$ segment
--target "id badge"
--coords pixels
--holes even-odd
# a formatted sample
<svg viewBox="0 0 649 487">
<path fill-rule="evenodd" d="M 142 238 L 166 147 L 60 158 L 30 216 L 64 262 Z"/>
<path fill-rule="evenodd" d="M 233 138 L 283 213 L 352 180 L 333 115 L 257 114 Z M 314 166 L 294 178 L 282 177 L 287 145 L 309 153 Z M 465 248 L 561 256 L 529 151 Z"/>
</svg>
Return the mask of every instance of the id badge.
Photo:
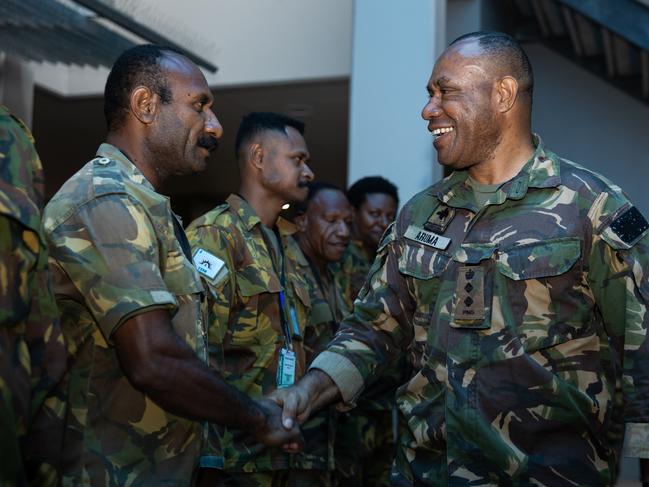
<svg viewBox="0 0 649 487">
<path fill-rule="evenodd" d="M 295 381 L 296 363 L 296 356 L 295 352 L 281 347 L 279 355 L 279 359 L 277 371 L 277 388 L 285 388 L 293 385 Z"/>
</svg>

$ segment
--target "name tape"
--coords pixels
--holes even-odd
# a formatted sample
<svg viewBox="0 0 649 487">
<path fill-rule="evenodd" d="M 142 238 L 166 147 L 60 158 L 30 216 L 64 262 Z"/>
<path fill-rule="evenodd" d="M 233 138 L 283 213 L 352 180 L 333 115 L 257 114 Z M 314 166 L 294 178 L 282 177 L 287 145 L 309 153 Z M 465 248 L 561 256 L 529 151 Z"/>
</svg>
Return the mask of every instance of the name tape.
<svg viewBox="0 0 649 487">
<path fill-rule="evenodd" d="M 449 246 L 451 239 L 435 233 L 413 225 L 410 225 L 403 236 L 409 239 L 440 250 L 444 250 Z"/>
</svg>

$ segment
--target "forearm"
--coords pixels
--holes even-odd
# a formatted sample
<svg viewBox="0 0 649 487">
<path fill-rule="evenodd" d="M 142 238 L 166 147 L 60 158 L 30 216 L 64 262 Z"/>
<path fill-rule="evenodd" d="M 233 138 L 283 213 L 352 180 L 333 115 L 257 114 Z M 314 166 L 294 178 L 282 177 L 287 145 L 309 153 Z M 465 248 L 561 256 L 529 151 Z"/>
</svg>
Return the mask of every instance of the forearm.
<svg viewBox="0 0 649 487">
<path fill-rule="evenodd" d="M 312 369 L 299 381 L 298 385 L 304 388 L 310 399 L 310 410 L 315 411 L 321 409 L 331 404 L 341 400 L 341 395 L 340 391 L 331 377 L 321 370 L 316 369 Z"/>
<path fill-rule="evenodd" d="M 146 394 L 164 409 L 178 415 L 198 420 L 203 420 L 252 431 L 264 428 L 266 419 L 264 412 L 256 403 L 227 383 L 197 357 L 196 353 L 173 331 L 167 310 L 153 310 L 133 317 L 126 321 L 113 335 L 120 363 L 124 372 L 135 388 Z"/>
<path fill-rule="evenodd" d="M 159 355 L 156 359 L 158 372 L 142 385 L 141 389 L 164 409 L 179 415 L 198 420 L 204 420 L 240 429 L 253 431 L 264 428 L 265 414 L 257 404 L 247 396 L 228 384 L 214 371 L 201 362 L 187 345 L 179 343 L 174 354 Z M 183 353 L 177 353 L 184 348 Z"/>
</svg>

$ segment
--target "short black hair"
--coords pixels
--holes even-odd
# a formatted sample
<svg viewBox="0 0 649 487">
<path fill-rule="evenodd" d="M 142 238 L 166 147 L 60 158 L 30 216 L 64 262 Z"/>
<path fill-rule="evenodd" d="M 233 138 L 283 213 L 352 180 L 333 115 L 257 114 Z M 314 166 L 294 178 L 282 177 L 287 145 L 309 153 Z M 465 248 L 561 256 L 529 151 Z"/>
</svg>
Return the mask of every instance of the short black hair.
<svg viewBox="0 0 649 487">
<path fill-rule="evenodd" d="M 282 114 L 273 112 L 251 112 L 243 117 L 238 129 L 235 141 L 235 157 L 239 158 L 239 152 L 242 146 L 256 135 L 266 131 L 277 131 L 286 134 L 286 127 L 291 127 L 297 130 L 300 134 L 304 134 L 305 127 L 304 123 Z"/>
<path fill-rule="evenodd" d="M 357 209 L 365 202 L 367 194 L 378 193 L 390 195 L 394 200 L 398 207 L 399 201 L 397 187 L 392 183 L 386 179 L 380 176 L 371 176 L 362 178 L 355 182 L 347 191 L 347 197 L 351 205 Z"/>
<path fill-rule="evenodd" d="M 474 39 L 486 54 L 494 58 L 498 64 L 508 74 L 515 78 L 519 86 L 519 93 L 528 95 L 531 103 L 534 83 L 532 66 L 526 53 L 518 41 L 511 36 L 505 33 L 497 31 L 478 31 L 462 35 L 450 43 L 450 46 L 462 41 Z"/>
<path fill-rule="evenodd" d="M 170 54 L 179 54 L 174 50 L 168 47 L 149 44 L 135 46 L 123 52 L 115 62 L 107 78 L 104 93 L 104 113 L 107 125 L 109 131 L 115 130 L 121 127 L 129 108 L 129 100 L 132 90 L 138 86 L 147 86 L 155 93 L 159 95 L 162 103 L 169 103 L 172 99 L 172 94 L 166 77 L 160 65 L 163 58 Z"/>
<path fill-rule="evenodd" d="M 310 203 L 320 191 L 327 190 L 332 190 L 339 191 L 344 195 L 346 194 L 341 188 L 331 183 L 325 182 L 315 181 L 317 182 L 310 182 L 307 184 L 308 190 L 308 194 L 304 201 L 300 202 L 295 205 L 295 209 L 296 215 L 300 215 L 306 213 L 307 210 Z"/>
</svg>

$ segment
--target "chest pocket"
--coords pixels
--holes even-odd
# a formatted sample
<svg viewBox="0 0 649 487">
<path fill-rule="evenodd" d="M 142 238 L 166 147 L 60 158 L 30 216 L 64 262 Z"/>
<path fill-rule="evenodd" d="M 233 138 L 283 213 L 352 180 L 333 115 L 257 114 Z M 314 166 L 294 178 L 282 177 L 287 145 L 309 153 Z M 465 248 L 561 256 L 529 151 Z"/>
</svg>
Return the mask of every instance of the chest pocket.
<svg viewBox="0 0 649 487">
<path fill-rule="evenodd" d="M 237 272 L 236 277 L 238 298 L 240 302 L 236 304 L 236 309 L 231 309 L 229 313 L 237 318 L 230 324 L 231 344 L 235 346 L 248 346 L 275 341 L 277 335 L 282 333 L 279 324 L 279 298 L 280 284 L 275 274 L 253 264 L 245 267 Z"/>
<path fill-rule="evenodd" d="M 504 248 L 498 253 L 496 265 L 497 271 L 494 295 L 499 301 L 502 316 L 507 316 L 508 325 L 515 327 L 514 331 L 521 341 L 525 350 L 529 352 L 556 345 L 584 335 L 588 330 L 583 330 L 583 323 L 590 323 L 586 315 L 590 314 L 590 307 L 584 304 L 584 294 L 581 288 L 581 240 L 577 237 L 565 237 Z"/>
<path fill-rule="evenodd" d="M 435 298 L 439 285 L 438 279 L 432 279 L 438 277 L 445 271 L 451 257 L 446 254 L 432 249 L 426 246 L 407 242 L 404 246 L 403 250 L 398 262 L 399 272 L 408 277 L 408 287 L 414 298 L 418 303 L 430 304 Z"/>
</svg>

